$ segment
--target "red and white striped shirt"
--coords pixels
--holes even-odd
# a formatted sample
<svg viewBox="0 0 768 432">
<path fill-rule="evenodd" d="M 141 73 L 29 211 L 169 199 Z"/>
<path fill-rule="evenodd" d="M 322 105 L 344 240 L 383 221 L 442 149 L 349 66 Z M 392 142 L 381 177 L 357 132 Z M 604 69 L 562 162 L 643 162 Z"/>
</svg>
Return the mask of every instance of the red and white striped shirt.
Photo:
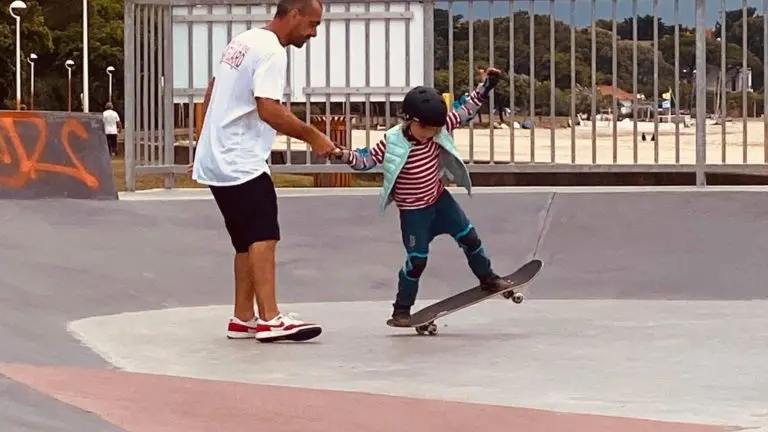
<svg viewBox="0 0 768 432">
<path fill-rule="evenodd" d="M 416 209 L 426 207 L 436 202 L 444 188 L 439 171 L 440 153 L 440 145 L 432 138 L 419 142 L 408 129 L 403 131 L 406 137 L 412 145 L 407 161 L 397 177 L 394 187 L 394 200 L 399 209 Z M 446 129 L 449 133 L 457 127 L 470 121 L 482 105 L 483 101 L 482 93 L 484 89 L 482 84 L 469 95 L 467 102 L 457 111 L 449 111 L 446 120 Z M 364 157 L 356 151 L 351 152 L 348 164 L 356 169 L 368 169 L 371 165 L 383 163 L 387 145 L 386 140 L 382 139 L 370 149 L 370 153 Z"/>
</svg>

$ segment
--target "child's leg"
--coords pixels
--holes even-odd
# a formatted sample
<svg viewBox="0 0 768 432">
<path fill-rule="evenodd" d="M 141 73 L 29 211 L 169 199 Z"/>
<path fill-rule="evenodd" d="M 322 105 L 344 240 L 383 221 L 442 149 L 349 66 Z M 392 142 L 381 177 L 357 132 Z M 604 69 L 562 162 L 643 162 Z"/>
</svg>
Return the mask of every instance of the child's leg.
<svg viewBox="0 0 768 432">
<path fill-rule="evenodd" d="M 419 282 L 421 275 L 426 268 L 429 250 L 429 245 L 432 238 L 431 233 L 431 228 L 435 213 L 433 207 L 422 209 L 400 211 L 402 241 L 406 251 L 406 259 L 404 265 L 398 272 L 398 290 L 395 302 L 393 316 L 398 315 L 405 318 L 409 316 L 411 306 L 414 304 L 418 291 Z"/>
<path fill-rule="evenodd" d="M 441 234 L 448 234 L 452 236 L 464 253 L 470 268 L 475 276 L 481 281 L 485 280 L 494 275 L 490 259 L 487 255 L 476 229 L 471 223 L 463 210 L 450 193 L 446 190 L 435 205 L 437 209 L 435 220 L 436 233 Z"/>
</svg>

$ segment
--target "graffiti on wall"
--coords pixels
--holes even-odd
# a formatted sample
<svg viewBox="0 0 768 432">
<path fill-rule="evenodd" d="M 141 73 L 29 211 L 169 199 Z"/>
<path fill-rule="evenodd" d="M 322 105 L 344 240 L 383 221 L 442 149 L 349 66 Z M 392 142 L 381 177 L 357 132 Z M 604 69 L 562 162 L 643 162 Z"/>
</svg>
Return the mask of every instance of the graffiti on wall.
<svg viewBox="0 0 768 432">
<path fill-rule="evenodd" d="M 0 116 L 0 187 L 19 189 L 24 188 L 29 182 L 40 178 L 42 173 L 51 173 L 70 177 L 79 181 L 90 189 L 96 191 L 101 186 L 98 178 L 91 173 L 78 155 L 92 142 L 88 129 L 80 120 L 72 118 L 62 119 L 50 122 L 40 114 L 26 113 L 22 116 Z"/>
</svg>

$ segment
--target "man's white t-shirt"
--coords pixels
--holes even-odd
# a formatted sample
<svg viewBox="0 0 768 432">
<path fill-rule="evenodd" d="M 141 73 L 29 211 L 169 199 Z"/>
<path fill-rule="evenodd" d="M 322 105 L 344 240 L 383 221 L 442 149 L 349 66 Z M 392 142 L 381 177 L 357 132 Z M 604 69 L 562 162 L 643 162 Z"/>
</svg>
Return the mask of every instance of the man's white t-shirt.
<svg viewBox="0 0 768 432">
<path fill-rule="evenodd" d="M 256 28 L 241 33 L 228 44 L 214 73 L 215 81 L 200 137 L 197 143 L 192 178 L 200 183 L 217 186 L 226 186 L 244 183 L 263 173 L 271 173 L 267 163 L 277 131 L 259 118 L 255 97 L 283 100 L 287 68 L 287 52 L 274 33 L 266 29 Z"/>
<path fill-rule="evenodd" d="M 105 134 L 108 135 L 118 135 L 118 127 L 117 125 L 120 120 L 119 115 L 114 110 L 108 109 L 103 112 L 103 119 Z"/>
</svg>

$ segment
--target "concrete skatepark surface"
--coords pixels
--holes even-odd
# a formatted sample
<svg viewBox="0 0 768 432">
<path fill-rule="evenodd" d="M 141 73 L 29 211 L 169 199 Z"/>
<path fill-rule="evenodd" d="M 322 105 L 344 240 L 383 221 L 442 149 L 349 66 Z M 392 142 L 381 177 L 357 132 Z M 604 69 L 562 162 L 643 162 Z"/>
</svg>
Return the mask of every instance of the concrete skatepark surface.
<svg viewBox="0 0 768 432">
<path fill-rule="evenodd" d="M 283 239 L 278 249 L 278 296 L 282 309 L 324 324 L 324 334 L 307 344 L 273 344 L 226 340 L 224 332 L 232 301 L 231 250 L 219 214 L 205 191 L 165 191 L 124 194 L 119 201 L 57 200 L 1 200 L 0 271 L 0 427 L 11 431 L 205 431 L 258 428 L 280 431 L 382 431 L 408 427 L 424 431 L 482 430 L 499 431 L 695 431 L 768 430 L 768 328 L 765 254 L 768 249 L 768 189 L 608 188 L 479 189 L 475 197 L 455 193 L 480 233 L 498 272 L 507 273 L 535 255 L 545 263 L 521 306 L 502 299 L 481 303 L 438 321 L 439 336 L 417 336 L 412 329 L 391 329 L 384 324 L 395 292 L 396 273 L 404 257 L 394 208 L 378 217 L 376 190 L 327 191 L 309 190 L 280 191 L 280 216 Z M 419 307 L 475 284 L 460 250 L 448 236 L 434 241 L 419 297 Z"/>
</svg>

